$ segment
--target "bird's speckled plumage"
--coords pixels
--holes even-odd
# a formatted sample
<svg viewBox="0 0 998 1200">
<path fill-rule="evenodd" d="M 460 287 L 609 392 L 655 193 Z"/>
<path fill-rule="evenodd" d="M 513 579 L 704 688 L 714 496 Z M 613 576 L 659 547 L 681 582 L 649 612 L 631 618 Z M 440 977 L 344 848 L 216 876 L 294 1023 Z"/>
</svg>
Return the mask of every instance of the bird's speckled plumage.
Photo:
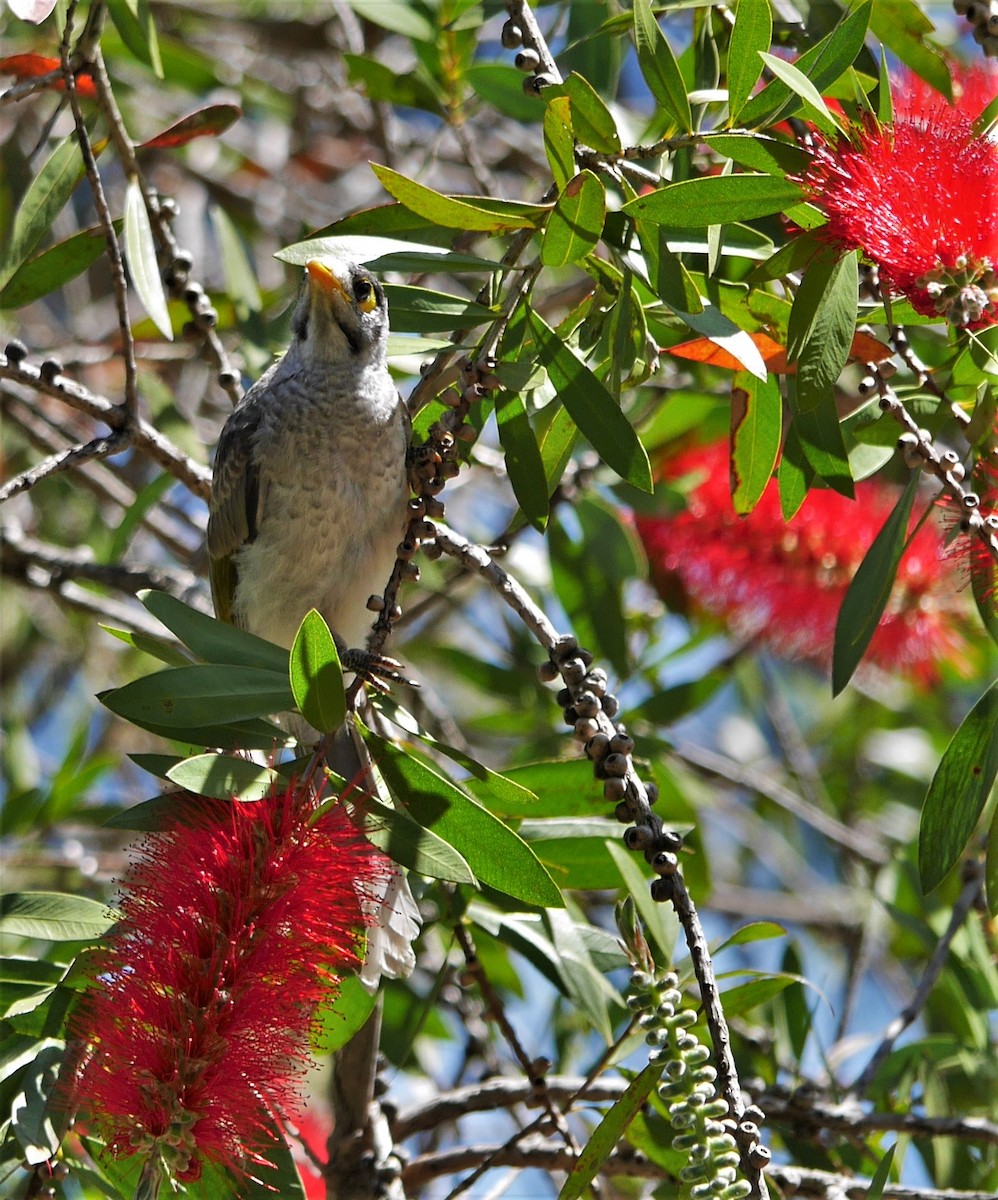
<svg viewBox="0 0 998 1200">
<path fill-rule="evenodd" d="M 405 462 L 409 426 L 405 409 L 386 367 L 387 309 L 382 288 L 365 270 L 352 264 L 317 259 L 309 264 L 293 321 L 294 338 L 286 354 L 252 387 L 224 425 L 216 454 L 208 528 L 212 589 L 217 615 L 271 641 L 289 647 L 305 613 L 314 606 L 348 647 L 361 647 L 373 619 L 365 604 L 370 594 L 383 592 L 406 524 L 407 489 Z"/>
</svg>

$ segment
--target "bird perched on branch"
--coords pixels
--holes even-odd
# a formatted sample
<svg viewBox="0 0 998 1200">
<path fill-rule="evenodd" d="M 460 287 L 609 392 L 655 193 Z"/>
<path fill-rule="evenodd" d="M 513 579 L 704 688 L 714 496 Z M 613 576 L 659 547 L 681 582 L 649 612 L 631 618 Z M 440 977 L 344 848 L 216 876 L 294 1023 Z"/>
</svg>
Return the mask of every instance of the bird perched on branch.
<svg viewBox="0 0 998 1200">
<path fill-rule="evenodd" d="M 287 351 L 247 393 L 225 422 L 216 451 L 207 533 L 212 593 L 217 617 L 290 649 L 302 619 L 312 607 L 321 613 L 339 643 L 344 667 L 366 675 L 392 674 L 393 661 L 369 654 L 361 645 L 372 623 L 367 598 L 385 590 L 407 522 L 406 454 L 409 438 L 409 416 L 387 368 L 388 311 L 383 287 L 366 269 L 350 263 L 318 258 L 308 262 L 292 321 L 292 341 Z M 371 933 L 366 974 L 376 980 L 379 968 L 392 976 L 411 969 L 416 910 L 406 887 L 404 896 L 386 898 L 385 906 L 399 905 L 401 911 L 387 912 L 389 945 L 377 949 Z M 343 736 L 332 751 L 331 765 L 348 779 L 364 773 L 360 757 Z M 399 875 L 394 887 L 400 892 L 405 878 Z M 392 936 L 394 915 L 400 937 Z"/>
</svg>

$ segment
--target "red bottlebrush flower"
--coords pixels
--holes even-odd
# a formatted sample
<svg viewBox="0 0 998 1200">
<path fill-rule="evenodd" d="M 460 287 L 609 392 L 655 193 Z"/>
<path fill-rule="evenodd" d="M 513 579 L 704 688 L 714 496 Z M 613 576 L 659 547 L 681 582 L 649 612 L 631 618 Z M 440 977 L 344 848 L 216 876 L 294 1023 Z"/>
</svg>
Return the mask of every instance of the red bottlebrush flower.
<svg viewBox="0 0 998 1200">
<path fill-rule="evenodd" d="M 676 456 L 666 464 L 666 478 L 702 477 L 689 494 L 687 510 L 668 516 L 636 516 L 636 525 L 651 564 L 652 576 L 664 592 L 677 576 L 689 596 L 703 609 L 726 620 L 737 635 L 754 639 L 784 656 L 829 665 L 838 613 L 849 582 L 898 498 L 887 488 L 871 482 L 857 484 L 855 501 L 828 490 L 813 490 L 790 523 L 783 520 L 776 483 L 771 481 L 756 508 L 746 517 L 736 516 L 729 493 L 727 443 L 718 443 Z M 934 526 L 924 525 L 899 565 L 893 598 L 871 642 L 867 659 L 885 670 L 902 672 L 925 686 L 936 679 L 939 660 L 958 660 L 966 648 L 952 604 L 956 576 L 943 556 L 943 540 Z"/>
<path fill-rule="evenodd" d="M 951 63 L 950 68 L 954 107 L 971 121 L 975 121 L 998 93 L 998 66 L 990 63 L 967 64 Z M 937 107 L 945 102 L 938 92 L 913 72 L 904 71 L 893 87 L 895 115 L 898 120 L 922 120 Z"/>
<path fill-rule="evenodd" d="M 362 903 L 390 867 L 357 832 L 340 804 L 317 816 L 319 802 L 313 790 L 296 784 L 260 802 L 224 802 L 191 796 L 181 803 L 175 825 L 147 837 L 126 877 L 121 921 L 97 959 L 95 980 L 71 1021 L 71 1034 L 82 1047 L 83 1061 L 74 1083 L 74 1100 L 113 1156 L 143 1155 L 146 1176 L 166 1170 L 181 1181 L 199 1178 L 204 1161 L 237 1168 L 248 1160 L 262 1161 L 275 1115 L 300 1109 L 299 1084 L 309 1063 L 308 1042 L 316 1007 L 343 971 L 357 967 L 356 933 L 366 923 Z"/>
<path fill-rule="evenodd" d="M 813 203 L 829 218 L 822 236 L 846 251 L 859 249 L 878 266 L 883 284 L 906 296 L 918 312 L 946 318 L 953 325 L 974 327 L 998 322 L 998 223 L 995 219 L 995 202 L 998 195 L 998 145 L 974 134 L 969 117 L 941 101 L 915 115 L 909 110 L 892 127 L 866 122 L 835 142 L 818 144 L 813 161 L 801 180 Z"/>
</svg>

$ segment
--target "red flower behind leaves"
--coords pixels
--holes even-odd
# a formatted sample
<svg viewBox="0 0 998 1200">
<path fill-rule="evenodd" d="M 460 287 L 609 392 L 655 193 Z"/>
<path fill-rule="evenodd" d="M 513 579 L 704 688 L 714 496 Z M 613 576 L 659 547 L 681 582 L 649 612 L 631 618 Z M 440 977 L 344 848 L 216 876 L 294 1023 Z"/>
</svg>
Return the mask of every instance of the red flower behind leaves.
<svg viewBox="0 0 998 1200">
<path fill-rule="evenodd" d="M 860 250 L 879 267 L 883 284 L 908 298 L 919 313 L 943 317 L 956 326 L 981 326 L 998 322 L 998 220 L 998 144 L 975 134 L 968 114 L 941 101 L 923 106 L 902 102 L 897 122 L 887 127 L 868 121 L 834 142 L 820 143 L 802 181 L 813 203 L 828 216 L 822 236 L 844 250 Z"/>
<path fill-rule="evenodd" d="M 313 792 L 293 783 L 285 792 L 252 804 L 188 797 L 171 829 L 148 836 L 127 876 L 122 920 L 97 958 L 95 981 L 72 1019 L 71 1035 L 86 1047 L 74 1094 L 93 1130 L 101 1134 L 115 1157 L 143 1154 L 147 1171 L 161 1164 L 179 1179 L 197 1179 L 205 1161 L 234 1167 L 260 1157 L 273 1136 L 271 1121 L 277 1113 L 298 1111 L 300 1081 L 309 1063 L 308 1041 L 315 1010 L 341 972 L 357 967 L 356 933 L 365 923 L 361 899 L 385 874 L 385 862 L 357 832 L 340 804 L 316 817 L 318 802 Z"/>
<path fill-rule="evenodd" d="M 652 576 L 664 590 L 675 577 L 701 609 L 725 619 L 737 635 L 754 639 L 786 657 L 805 659 L 826 666 L 830 663 L 836 621 L 848 584 L 897 500 L 891 489 L 870 482 L 857 485 L 855 502 L 829 490 L 813 490 L 793 520 L 784 522 L 775 481 L 770 483 L 756 509 L 745 518 L 736 516 L 730 496 L 726 442 L 677 455 L 666 464 L 666 478 L 700 477 L 689 494 L 687 510 L 668 516 L 636 516 L 636 525 L 651 564 Z M 923 526 L 899 567 L 892 601 L 873 638 L 866 658 L 885 670 L 902 672 L 925 686 L 936 680 L 939 660 L 959 661 L 965 648 L 958 615 L 952 607 L 957 574 L 943 556 L 942 540 L 934 525 Z"/>
</svg>

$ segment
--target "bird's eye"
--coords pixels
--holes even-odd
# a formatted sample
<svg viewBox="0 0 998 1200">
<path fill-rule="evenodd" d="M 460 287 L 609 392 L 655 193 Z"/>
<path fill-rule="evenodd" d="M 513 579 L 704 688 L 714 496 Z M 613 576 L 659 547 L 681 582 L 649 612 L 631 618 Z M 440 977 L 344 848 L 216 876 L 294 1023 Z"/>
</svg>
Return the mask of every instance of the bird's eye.
<svg viewBox="0 0 998 1200">
<path fill-rule="evenodd" d="M 353 282 L 353 293 L 359 308 L 365 313 L 371 312 L 377 305 L 377 297 L 374 286 L 368 278 L 361 276 L 355 278 Z"/>
</svg>

